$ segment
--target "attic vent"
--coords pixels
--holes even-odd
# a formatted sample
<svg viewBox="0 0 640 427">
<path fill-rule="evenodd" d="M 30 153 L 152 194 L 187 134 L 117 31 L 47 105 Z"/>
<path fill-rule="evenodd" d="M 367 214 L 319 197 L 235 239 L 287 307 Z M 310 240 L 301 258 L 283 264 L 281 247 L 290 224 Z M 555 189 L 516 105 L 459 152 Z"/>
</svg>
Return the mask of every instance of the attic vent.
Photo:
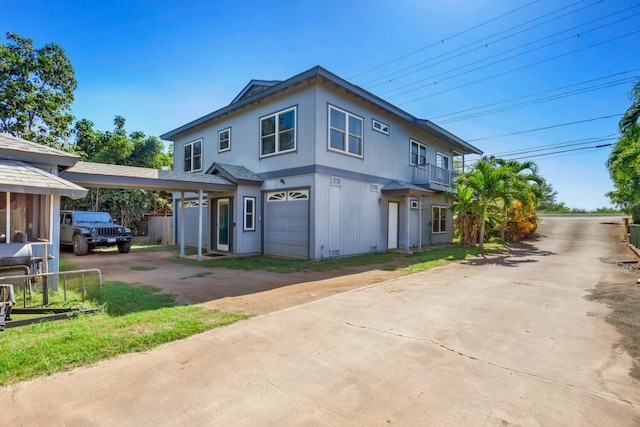
<svg viewBox="0 0 640 427">
<path fill-rule="evenodd" d="M 377 184 L 371 184 L 371 192 L 379 192 L 380 188 L 381 187 Z"/>
<path fill-rule="evenodd" d="M 341 186 L 341 178 L 335 177 L 331 177 L 331 185 L 334 186 Z"/>
</svg>

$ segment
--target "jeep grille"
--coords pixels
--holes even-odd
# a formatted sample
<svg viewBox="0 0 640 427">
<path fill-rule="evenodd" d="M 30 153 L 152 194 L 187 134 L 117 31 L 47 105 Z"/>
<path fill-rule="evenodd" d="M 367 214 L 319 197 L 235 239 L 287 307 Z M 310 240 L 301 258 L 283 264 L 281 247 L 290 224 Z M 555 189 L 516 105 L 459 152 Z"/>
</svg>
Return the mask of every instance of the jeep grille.
<svg viewBox="0 0 640 427">
<path fill-rule="evenodd" d="M 106 236 L 110 237 L 114 236 L 118 236 L 118 228 L 110 227 L 97 227 L 98 235 L 101 236 Z"/>
</svg>

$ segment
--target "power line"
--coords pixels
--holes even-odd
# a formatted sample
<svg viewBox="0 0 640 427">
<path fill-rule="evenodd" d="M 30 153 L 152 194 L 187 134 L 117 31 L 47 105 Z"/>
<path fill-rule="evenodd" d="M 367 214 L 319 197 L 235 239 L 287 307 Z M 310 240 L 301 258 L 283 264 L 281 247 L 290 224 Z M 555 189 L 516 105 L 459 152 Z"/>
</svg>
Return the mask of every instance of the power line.
<svg viewBox="0 0 640 427">
<path fill-rule="evenodd" d="M 525 149 L 506 152 L 495 153 L 491 156 L 501 157 L 506 156 L 511 156 L 556 149 L 559 148 L 563 148 L 571 146 L 590 144 L 597 142 L 601 142 L 610 141 L 617 139 L 616 137 L 606 136 L 608 137 L 592 138 L 586 138 L 555 144 L 551 144 L 539 146 L 531 147 Z"/>
<path fill-rule="evenodd" d="M 602 144 L 590 147 L 583 147 L 571 149 L 552 152 L 521 157 L 511 158 L 508 160 L 516 160 L 527 159 L 545 156 L 555 154 L 579 151 L 583 150 L 596 149 L 600 149 L 612 146 L 614 144 L 610 143 L 608 144 Z"/>
<path fill-rule="evenodd" d="M 443 117 L 454 116 L 475 110 L 479 110 L 524 99 L 530 98 L 535 96 L 557 91 L 589 83 L 638 71 L 640 68 L 633 69 L 596 78 L 587 80 L 572 84 L 558 87 L 535 93 L 488 104 L 483 105 L 462 110 L 431 117 L 430 120 L 435 120 Z M 458 118 L 452 118 L 441 123 L 445 123 L 449 121 L 458 120 Z M 636 77 L 630 77 L 627 79 L 633 79 Z"/>
<path fill-rule="evenodd" d="M 370 83 L 377 82 L 423 64 L 431 62 L 439 58 L 445 57 L 471 46 L 479 45 L 458 54 L 429 65 L 410 71 L 395 78 L 368 87 L 368 90 L 384 84 L 389 83 L 395 79 L 402 78 L 417 72 L 459 57 L 477 50 L 485 48 L 525 32 L 562 18 L 592 6 L 603 1 L 600 0 L 583 7 L 521 30 L 512 34 L 507 35 L 501 38 L 488 43 L 483 43 L 490 39 L 517 28 L 562 11 L 584 1 L 584 0 L 562 8 L 512 27 L 489 36 L 475 42 L 470 43 L 446 53 L 444 53 L 388 74 L 363 84 L 364 87 Z M 614 15 L 639 6 L 633 6 L 631 7 L 577 26 L 572 28 L 574 29 L 588 24 Z M 523 46 L 517 47 L 522 48 Z M 565 31 L 570 31 L 571 29 Z"/>
<path fill-rule="evenodd" d="M 410 100 L 399 104 L 399 105 L 403 105 L 452 91 L 501 76 L 547 62 L 595 47 L 621 39 L 635 34 L 640 33 L 640 29 L 626 34 L 619 36 L 575 50 L 571 51 L 542 60 L 508 70 L 500 73 L 477 80 L 452 88 Z M 425 87 L 430 85 L 425 85 Z"/>
<path fill-rule="evenodd" d="M 567 126 L 584 123 L 591 122 L 599 120 L 622 116 L 622 114 L 615 114 L 611 115 L 598 117 L 577 121 L 565 123 L 543 127 L 539 128 L 531 129 L 515 132 L 493 136 L 467 140 L 467 142 L 473 142 L 504 137 L 509 136 L 527 133 L 550 129 Z"/>
<path fill-rule="evenodd" d="M 542 41 L 576 29 L 588 24 L 583 24 L 558 32 L 495 54 L 472 62 L 467 64 L 444 71 L 439 73 L 398 87 L 380 94 L 382 96 L 386 95 L 390 93 L 398 92 L 388 97 L 391 98 L 431 85 L 423 85 L 416 88 L 397 92 L 398 90 L 410 87 L 422 82 L 441 76 L 446 75 L 458 70 L 463 69 L 523 48 L 527 46 L 533 45 Z M 499 60 L 473 68 L 433 82 L 434 85 L 458 77 L 507 61 L 571 40 L 573 40 L 591 32 L 596 31 L 632 18 L 640 14 L 635 14 L 597 27 L 586 30 L 581 33 L 573 34 L 562 39 L 551 42 Z M 590 21 L 591 23 L 598 20 Z"/>
<path fill-rule="evenodd" d="M 538 2 L 540 0 L 535 0 L 508 12 L 491 19 L 450 36 L 426 46 L 396 58 L 392 60 L 359 73 L 352 76 L 347 80 L 355 78 L 393 63 L 429 48 L 443 43 L 454 38 L 478 28 L 507 16 L 532 5 Z"/>
</svg>

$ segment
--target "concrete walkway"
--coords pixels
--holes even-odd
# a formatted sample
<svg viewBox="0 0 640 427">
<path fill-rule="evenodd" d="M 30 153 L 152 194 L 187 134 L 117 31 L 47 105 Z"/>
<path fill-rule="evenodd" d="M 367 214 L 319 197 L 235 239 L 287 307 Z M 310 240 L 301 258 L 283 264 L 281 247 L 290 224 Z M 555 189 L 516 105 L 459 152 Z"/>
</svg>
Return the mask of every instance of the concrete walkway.
<svg viewBox="0 0 640 427">
<path fill-rule="evenodd" d="M 600 218 L 548 218 L 544 223 L 541 240 L 516 246 L 501 253 L 397 279 L 259 317 L 164 346 L 144 354 L 129 355 L 86 368 L 0 389 L 0 417 L 3 425 L 135 426 L 184 425 L 406 425 L 631 426 L 640 425 L 640 387 L 628 374 L 632 361 L 616 344 L 620 335 L 603 319 L 609 309 L 583 297 L 601 281 L 634 284 L 638 275 L 615 266 L 615 260 L 630 258 L 617 227 Z"/>
</svg>

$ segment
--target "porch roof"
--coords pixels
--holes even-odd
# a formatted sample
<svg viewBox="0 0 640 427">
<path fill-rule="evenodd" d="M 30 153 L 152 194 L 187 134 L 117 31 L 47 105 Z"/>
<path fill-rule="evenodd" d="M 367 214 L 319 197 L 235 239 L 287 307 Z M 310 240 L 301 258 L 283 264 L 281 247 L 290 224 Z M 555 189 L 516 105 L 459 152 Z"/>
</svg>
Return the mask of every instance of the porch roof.
<svg viewBox="0 0 640 427">
<path fill-rule="evenodd" d="M 75 165 L 60 173 L 60 176 L 73 182 L 88 187 L 131 189 L 143 189 L 163 191 L 235 191 L 236 185 L 222 176 L 197 173 L 188 173 L 118 165 L 86 162 L 77 162 Z"/>
<path fill-rule="evenodd" d="M 380 190 L 385 194 L 404 195 L 417 196 L 429 194 L 434 192 L 434 191 L 412 184 L 406 182 L 400 181 L 393 181 L 385 186 Z"/>
<path fill-rule="evenodd" d="M 0 190 L 4 192 L 20 193 L 44 195 L 66 196 L 75 199 L 84 197 L 88 191 L 80 186 L 28 164 L 17 160 L 6 160 L 2 159 L 0 162 Z"/>
<path fill-rule="evenodd" d="M 207 170 L 206 174 L 213 174 L 220 175 L 232 182 L 236 184 L 262 185 L 263 181 L 260 177 L 245 167 L 243 166 L 215 163 Z"/>
</svg>

